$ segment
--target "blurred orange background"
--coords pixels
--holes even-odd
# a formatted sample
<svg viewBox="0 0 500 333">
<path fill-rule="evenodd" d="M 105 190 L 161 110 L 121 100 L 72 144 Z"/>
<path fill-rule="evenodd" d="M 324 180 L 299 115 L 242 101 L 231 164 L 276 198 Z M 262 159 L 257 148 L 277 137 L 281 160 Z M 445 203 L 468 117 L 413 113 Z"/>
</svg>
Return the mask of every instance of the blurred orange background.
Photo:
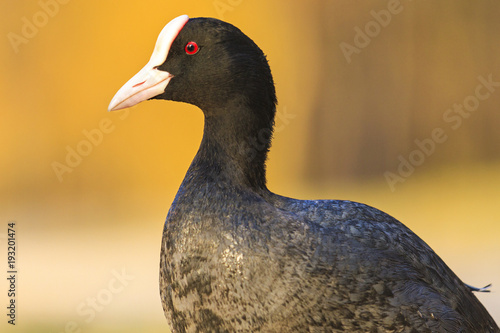
<svg viewBox="0 0 500 333">
<path fill-rule="evenodd" d="M 470 102 L 482 78 L 500 82 L 498 4 L 448 1 L 427 3 L 407 1 L 320 1 L 313 3 L 282 1 L 215 0 L 211 1 L 82 2 L 66 0 L 4 1 L 1 5 L 2 62 L 0 141 L 2 179 L 0 183 L 0 267 L 7 272 L 6 238 L 8 221 L 16 221 L 18 283 L 16 327 L 10 326 L 3 314 L 0 327 L 21 332 L 163 332 L 167 330 L 158 293 L 158 273 L 160 244 L 164 218 L 201 139 L 203 122 L 202 112 L 191 105 L 162 101 L 149 101 L 125 111 L 107 113 L 107 105 L 117 90 L 148 61 L 158 34 L 166 23 L 179 15 L 216 17 L 234 24 L 254 40 L 268 56 L 276 84 L 279 102 L 276 133 L 268 164 L 268 187 L 279 194 L 300 198 L 345 199 L 367 203 L 395 216 L 422 237 L 465 282 L 479 287 L 493 282 L 492 292 L 477 295 L 496 320 L 500 323 L 500 171 L 500 91 L 488 90 L 490 94 L 453 129 L 443 116 L 454 104 Z M 414 142 L 428 139 L 436 128 L 443 129 L 447 139 L 436 144 L 429 155 Z M 401 176 L 401 159 L 414 161 L 413 171 Z M 6 278 L 0 281 L 3 309 L 8 305 Z M 387 172 L 400 176 L 404 181 L 388 183 Z M 384 23 L 381 12 L 393 10 L 390 21 Z M 356 27 L 372 36 L 363 40 Z"/>
</svg>

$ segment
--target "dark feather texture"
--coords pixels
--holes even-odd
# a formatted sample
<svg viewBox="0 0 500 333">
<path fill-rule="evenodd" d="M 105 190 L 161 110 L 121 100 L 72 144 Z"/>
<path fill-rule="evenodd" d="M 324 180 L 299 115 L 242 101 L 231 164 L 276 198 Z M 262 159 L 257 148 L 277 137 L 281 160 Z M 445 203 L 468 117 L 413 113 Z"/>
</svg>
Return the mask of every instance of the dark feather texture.
<svg viewBox="0 0 500 333">
<path fill-rule="evenodd" d="M 291 199 L 274 194 L 266 188 L 265 165 L 273 130 L 276 100 L 272 75 L 265 56 L 253 41 L 232 25 L 215 19 L 198 18 L 189 20 L 172 43 L 167 59 L 159 68 L 174 75 L 165 92 L 155 97 L 194 104 L 203 110 L 205 117 L 204 135 L 199 149 L 188 171 L 168 214 L 163 233 L 160 282 L 161 297 L 166 316 L 174 332 L 489 332 L 500 332 L 492 318 L 471 291 L 421 239 L 394 218 L 372 207 L 349 201 L 308 201 Z M 187 55 L 183 48 L 190 40 L 199 44 L 199 53 Z"/>
</svg>

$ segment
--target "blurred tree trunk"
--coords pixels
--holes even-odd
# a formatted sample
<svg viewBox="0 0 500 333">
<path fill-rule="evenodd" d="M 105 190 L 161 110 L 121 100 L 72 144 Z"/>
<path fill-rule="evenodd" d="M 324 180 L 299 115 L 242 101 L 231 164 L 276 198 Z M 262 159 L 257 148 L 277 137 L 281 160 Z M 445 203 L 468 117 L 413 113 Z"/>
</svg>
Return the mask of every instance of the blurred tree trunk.
<svg viewBox="0 0 500 333">
<path fill-rule="evenodd" d="M 447 137 L 445 143 L 437 144 L 433 153 L 425 157 L 425 163 L 417 167 L 426 168 L 446 163 L 463 163 L 472 159 L 485 161 L 500 158 L 500 118 L 497 105 L 500 100 L 500 91 L 494 92 L 455 130 L 443 118 L 443 114 L 456 103 L 461 104 L 467 96 L 474 95 L 479 75 L 485 78 L 492 73 L 494 82 L 500 81 L 498 53 L 500 42 L 498 13 L 500 3 L 484 2 L 456 2 L 451 0 L 439 2 L 423 2 L 401 1 L 398 13 L 391 15 L 390 22 L 383 26 L 374 18 L 388 12 L 388 2 L 369 0 L 345 3 L 328 0 L 321 0 L 313 3 L 317 11 L 316 23 L 319 45 L 310 46 L 317 53 L 319 72 L 309 131 L 309 149 L 305 167 L 305 176 L 312 181 L 346 178 L 382 177 L 385 171 L 395 172 L 400 162 L 399 155 L 406 157 L 418 147 L 414 141 L 430 138 L 433 129 L 442 128 Z M 366 27 L 378 25 L 379 33 L 373 33 L 368 45 L 347 56 L 342 50 L 341 42 L 356 47 L 356 26 L 366 34 Z"/>
</svg>

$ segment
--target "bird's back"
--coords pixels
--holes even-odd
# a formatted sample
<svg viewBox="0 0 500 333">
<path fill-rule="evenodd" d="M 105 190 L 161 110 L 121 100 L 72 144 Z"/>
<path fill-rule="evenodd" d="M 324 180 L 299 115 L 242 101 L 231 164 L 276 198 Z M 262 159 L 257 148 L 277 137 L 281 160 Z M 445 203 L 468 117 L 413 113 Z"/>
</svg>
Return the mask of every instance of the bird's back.
<svg viewBox="0 0 500 333">
<path fill-rule="evenodd" d="M 322 234 L 324 241 L 322 258 L 327 258 L 331 255 L 338 262 L 332 263 L 334 267 L 332 273 L 339 279 L 335 288 L 343 290 L 349 295 L 348 307 L 355 309 L 354 313 L 360 320 L 352 320 L 353 325 L 347 331 L 355 331 L 357 325 L 367 318 L 365 325 L 388 329 L 414 329 L 418 331 L 457 332 L 500 332 L 499 328 L 484 307 L 471 291 L 426 243 L 400 222 L 378 209 L 359 203 L 347 201 L 322 200 L 318 201 L 297 200 L 273 195 L 272 203 L 281 209 L 294 212 L 307 220 L 322 226 L 325 230 Z M 339 255 L 339 247 L 344 249 L 343 256 Z M 391 317 L 396 319 L 391 323 Z"/>
</svg>

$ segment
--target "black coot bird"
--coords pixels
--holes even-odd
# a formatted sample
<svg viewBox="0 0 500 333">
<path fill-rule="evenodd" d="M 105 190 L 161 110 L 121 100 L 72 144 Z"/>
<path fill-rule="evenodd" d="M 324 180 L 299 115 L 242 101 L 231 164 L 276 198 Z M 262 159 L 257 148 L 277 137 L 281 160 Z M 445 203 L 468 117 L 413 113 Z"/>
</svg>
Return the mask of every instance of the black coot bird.
<svg viewBox="0 0 500 333">
<path fill-rule="evenodd" d="M 380 210 L 356 202 L 331 200 L 298 200 L 277 195 L 266 188 L 265 164 L 273 129 L 276 100 L 273 79 L 265 55 L 253 41 L 232 25 L 213 18 L 189 18 L 184 15 L 173 20 L 162 30 L 151 58 L 147 65 L 119 90 L 109 106 L 109 111 L 125 108 L 148 99 L 161 99 L 185 102 L 199 107 L 205 115 L 204 133 L 200 147 L 183 181 L 167 216 L 161 249 L 160 280 L 161 299 L 166 316 L 174 332 L 500 332 L 495 322 L 471 291 L 434 252 L 427 244 L 401 223 Z"/>
</svg>

